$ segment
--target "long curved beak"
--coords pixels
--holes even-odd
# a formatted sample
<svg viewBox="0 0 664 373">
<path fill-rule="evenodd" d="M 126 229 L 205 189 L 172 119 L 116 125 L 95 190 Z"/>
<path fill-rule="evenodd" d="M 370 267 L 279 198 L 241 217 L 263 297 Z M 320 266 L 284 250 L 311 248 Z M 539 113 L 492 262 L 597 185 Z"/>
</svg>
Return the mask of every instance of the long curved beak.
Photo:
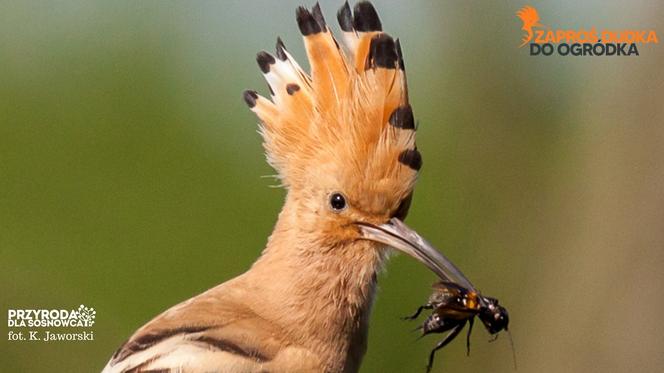
<svg viewBox="0 0 664 373">
<path fill-rule="evenodd" d="M 421 262 L 442 279 L 454 282 L 470 290 L 474 290 L 474 286 L 470 282 L 456 266 L 425 239 L 398 219 L 393 218 L 385 224 L 377 225 L 361 222 L 356 223 L 359 227 L 362 234 L 362 238 L 384 244 L 405 253 Z"/>
</svg>

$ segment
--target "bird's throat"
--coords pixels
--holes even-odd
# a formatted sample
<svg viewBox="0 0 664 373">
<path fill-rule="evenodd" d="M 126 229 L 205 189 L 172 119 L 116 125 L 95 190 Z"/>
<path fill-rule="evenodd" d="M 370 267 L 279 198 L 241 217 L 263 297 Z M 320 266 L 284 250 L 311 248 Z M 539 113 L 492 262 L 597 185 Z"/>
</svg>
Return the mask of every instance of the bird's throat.
<svg viewBox="0 0 664 373">
<path fill-rule="evenodd" d="M 290 334 L 289 338 L 296 344 L 305 343 L 325 360 L 335 363 L 326 364 L 326 370 L 350 372 L 356 371 L 366 348 L 366 340 L 370 313 L 376 286 L 376 279 L 385 259 L 385 250 L 368 241 L 356 241 L 326 246 L 320 243 L 326 242 L 313 231 L 304 232 L 286 212 L 282 211 L 279 221 L 262 256 L 245 275 L 246 280 L 254 284 L 253 288 L 263 301 L 261 309 L 254 311 L 265 313 L 261 316 L 282 325 Z"/>
</svg>

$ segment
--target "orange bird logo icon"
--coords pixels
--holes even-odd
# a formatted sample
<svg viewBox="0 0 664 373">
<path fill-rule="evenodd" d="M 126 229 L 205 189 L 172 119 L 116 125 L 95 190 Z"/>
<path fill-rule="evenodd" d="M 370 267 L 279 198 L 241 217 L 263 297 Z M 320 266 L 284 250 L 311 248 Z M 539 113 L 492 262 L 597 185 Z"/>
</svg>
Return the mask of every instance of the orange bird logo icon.
<svg viewBox="0 0 664 373">
<path fill-rule="evenodd" d="M 516 13 L 517 17 L 523 22 L 522 30 L 526 32 L 522 40 L 521 48 L 526 44 L 533 39 L 533 27 L 545 27 L 539 23 L 540 19 L 539 15 L 536 9 L 531 6 L 527 5 L 522 8 Z"/>
</svg>

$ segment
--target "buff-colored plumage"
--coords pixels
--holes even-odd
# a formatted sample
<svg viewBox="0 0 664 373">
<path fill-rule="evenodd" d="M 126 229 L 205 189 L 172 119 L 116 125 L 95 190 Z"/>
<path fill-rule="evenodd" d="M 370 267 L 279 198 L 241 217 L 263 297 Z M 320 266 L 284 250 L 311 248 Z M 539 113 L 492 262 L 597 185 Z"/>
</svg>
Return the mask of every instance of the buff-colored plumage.
<svg viewBox="0 0 664 373">
<path fill-rule="evenodd" d="M 352 13 L 347 2 L 337 15 L 344 31 L 345 49 L 337 43 L 326 24 L 318 4 L 310 11 L 300 7 L 296 13 L 311 68 L 310 75 L 303 71 L 279 39 L 275 55 L 259 53 L 258 61 L 272 92 L 269 99 L 250 91 L 245 92 L 245 99 L 259 119 L 268 161 L 277 171 L 288 192 L 285 204 L 265 250 L 249 271 L 163 313 L 138 330 L 114 355 L 104 370 L 104 373 L 154 371 L 193 372 L 357 372 L 365 350 L 369 316 L 376 283 L 376 276 L 388 253 L 383 244 L 360 239 L 355 221 L 364 221 L 379 224 L 395 216 L 403 217 L 407 210 L 421 160 L 415 145 L 415 130 L 408 98 L 400 45 L 381 31 L 380 22 L 370 2 L 360 2 Z M 342 193 L 348 204 L 342 213 L 330 210 L 329 201 L 331 193 Z"/>
<path fill-rule="evenodd" d="M 401 194 L 411 191 L 416 173 L 396 161 L 402 151 L 415 148 L 414 131 L 403 131 L 389 124 L 390 115 L 400 106 L 408 105 L 405 72 L 396 65 L 403 63 L 398 56 L 398 43 L 382 32 L 347 32 L 346 41 L 355 48 L 345 52 L 335 40 L 329 29 L 325 28 L 322 32 L 305 36 L 304 41 L 311 68 L 311 76 L 304 72 L 279 42 L 277 46 L 278 52 L 265 77 L 273 93 L 270 99 L 257 95 L 256 104 L 252 109 L 259 117 L 268 160 L 279 172 L 284 184 L 292 188 L 298 188 L 311 182 L 313 176 L 317 178 L 316 171 L 332 172 L 321 167 L 331 163 L 335 173 L 341 168 L 352 182 L 367 180 L 373 184 L 377 181 L 390 182 L 391 193 Z M 371 47 L 372 40 L 381 42 L 373 48 L 390 48 L 395 65 L 390 68 L 375 65 Z M 282 61 L 278 56 L 282 51 L 286 59 Z"/>
</svg>

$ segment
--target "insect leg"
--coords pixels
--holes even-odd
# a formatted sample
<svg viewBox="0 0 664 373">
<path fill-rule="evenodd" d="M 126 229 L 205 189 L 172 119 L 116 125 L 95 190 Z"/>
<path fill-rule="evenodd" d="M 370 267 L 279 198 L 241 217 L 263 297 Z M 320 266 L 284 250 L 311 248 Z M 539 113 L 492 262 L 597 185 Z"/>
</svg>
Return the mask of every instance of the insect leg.
<svg viewBox="0 0 664 373">
<path fill-rule="evenodd" d="M 431 371 L 436 351 L 444 347 L 448 344 L 458 335 L 465 325 L 466 322 L 464 321 L 452 329 L 452 331 L 445 336 L 444 339 L 439 342 L 430 353 L 429 359 L 426 372 L 428 373 Z"/>
<path fill-rule="evenodd" d="M 414 314 L 410 316 L 403 317 L 402 319 L 405 320 L 415 320 L 423 310 L 427 309 L 431 309 L 433 308 L 431 305 L 427 304 L 426 305 L 420 306 Z"/>
<path fill-rule="evenodd" d="M 467 348 L 467 356 L 471 355 L 470 354 L 470 338 L 473 326 L 474 321 L 474 317 L 473 317 L 469 319 L 469 328 L 467 334 L 466 346 Z"/>
</svg>

